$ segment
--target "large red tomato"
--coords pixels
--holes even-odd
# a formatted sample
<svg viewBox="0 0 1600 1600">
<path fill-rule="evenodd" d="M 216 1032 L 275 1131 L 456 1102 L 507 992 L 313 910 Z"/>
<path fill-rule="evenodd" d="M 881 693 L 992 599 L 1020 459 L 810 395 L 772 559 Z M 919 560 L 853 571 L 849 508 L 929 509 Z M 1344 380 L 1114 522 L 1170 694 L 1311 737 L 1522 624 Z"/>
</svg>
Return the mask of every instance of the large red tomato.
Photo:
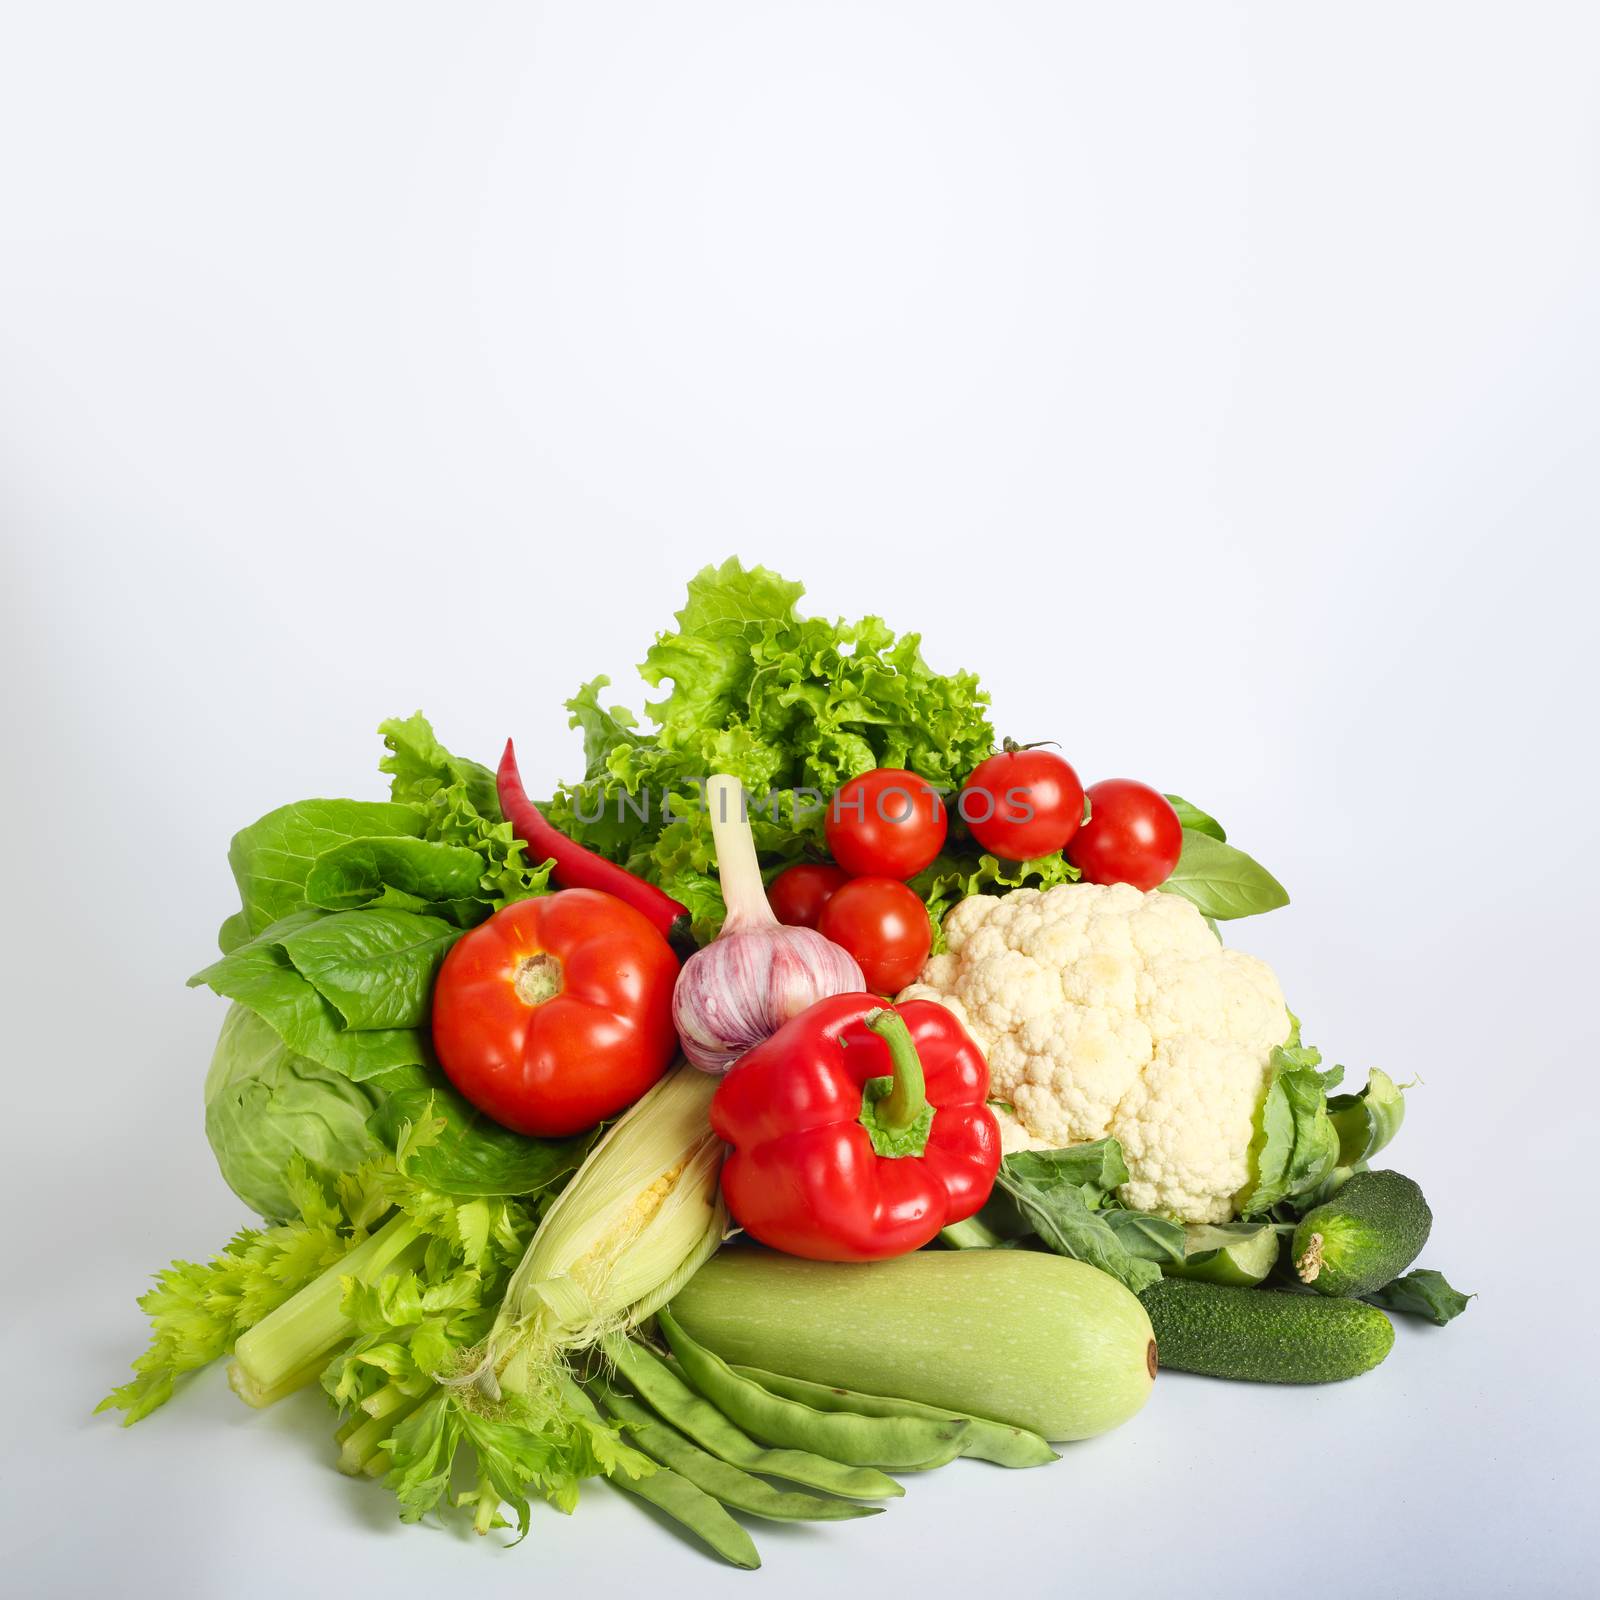
<svg viewBox="0 0 1600 1600">
<path fill-rule="evenodd" d="M 944 844 L 948 823 L 943 801 L 926 780 L 906 769 L 879 768 L 852 779 L 838 789 L 829 804 L 823 825 L 830 855 L 850 877 L 874 876 L 907 879 L 931 864 Z"/>
<path fill-rule="evenodd" d="M 670 1004 L 679 964 L 665 939 L 642 913 L 604 891 L 578 888 L 510 904 L 458 940 L 442 965 L 431 1002 L 434 1050 L 451 1082 L 469 1101 L 497 1122 L 522 1134 L 556 1138 L 585 1129 L 631 1104 L 660 1078 L 678 1049 Z"/>
</svg>

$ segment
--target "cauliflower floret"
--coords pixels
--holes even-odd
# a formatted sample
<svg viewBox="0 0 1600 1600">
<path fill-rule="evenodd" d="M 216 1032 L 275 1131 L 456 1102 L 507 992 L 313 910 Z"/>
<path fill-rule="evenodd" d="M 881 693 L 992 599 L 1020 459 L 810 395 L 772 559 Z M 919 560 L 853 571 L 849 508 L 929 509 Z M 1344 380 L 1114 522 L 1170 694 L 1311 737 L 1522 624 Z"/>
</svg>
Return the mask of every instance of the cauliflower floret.
<svg viewBox="0 0 1600 1600">
<path fill-rule="evenodd" d="M 1267 963 L 1220 945 L 1196 907 L 1179 896 L 1122 885 L 1078 885 L 966 898 L 945 921 L 946 952 L 930 960 L 918 981 L 899 997 L 942 1001 L 967 1027 L 988 1055 L 992 1094 L 1016 1109 L 1000 1117 L 1004 1150 L 1052 1148 L 1113 1135 L 1121 1142 L 1131 1177 L 1120 1195 L 1129 1207 L 1207 1223 L 1231 1218 L 1234 1196 L 1249 1180 L 1248 1156 L 1255 1115 L 1268 1082 L 1271 1051 L 1289 1037 L 1290 1019 L 1278 981 Z"/>
</svg>

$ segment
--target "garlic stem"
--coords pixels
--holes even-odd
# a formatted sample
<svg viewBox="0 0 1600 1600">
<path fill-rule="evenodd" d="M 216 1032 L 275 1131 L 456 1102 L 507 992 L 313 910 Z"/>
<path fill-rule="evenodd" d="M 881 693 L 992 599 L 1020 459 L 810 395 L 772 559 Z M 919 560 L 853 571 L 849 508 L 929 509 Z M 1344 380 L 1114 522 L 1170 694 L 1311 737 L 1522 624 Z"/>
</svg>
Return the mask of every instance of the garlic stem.
<svg viewBox="0 0 1600 1600">
<path fill-rule="evenodd" d="M 720 881 L 727 912 L 724 930 L 778 925 L 767 898 L 752 833 L 744 809 L 744 792 L 738 778 L 718 773 L 707 780 L 705 788 Z"/>
</svg>

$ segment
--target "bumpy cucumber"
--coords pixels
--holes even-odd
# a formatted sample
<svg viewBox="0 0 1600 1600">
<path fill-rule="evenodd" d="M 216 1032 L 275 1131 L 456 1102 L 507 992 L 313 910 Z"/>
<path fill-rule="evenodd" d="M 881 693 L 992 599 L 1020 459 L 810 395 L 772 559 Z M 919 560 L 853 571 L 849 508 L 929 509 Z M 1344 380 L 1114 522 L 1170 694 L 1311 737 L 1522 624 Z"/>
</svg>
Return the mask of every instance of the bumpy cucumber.
<svg viewBox="0 0 1600 1600">
<path fill-rule="evenodd" d="M 1417 1183 L 1399 1173 L 1388 1170 L 1355 1174 L 1329 1200 L 1308 1212 L 1295 1229 L 1291 1254 L 1299 1279 L 1320 1294 L 1337 1297 L 1358 1297 L 1373 1293 L 1404 1273 L 1418 1257 L 1429 1235 L 1433 1215 Z"/>
<path fill-rule="evenodd" d="M 1249 1381 L 1285 1383 L 1320 1383 L 1349 1379 L 1378 1365 L 1388 1353 L 1394 1340 L 1393 1326 L 1380 1310 L 1357 1301 L 1328 1299 L 1299 1293 L 1222 1286 L 1167 1277 L 1151 1287 L 1141 1297 L 1155 1330 L 1160 1363 L 1169 1369 Z"/>
</svg>

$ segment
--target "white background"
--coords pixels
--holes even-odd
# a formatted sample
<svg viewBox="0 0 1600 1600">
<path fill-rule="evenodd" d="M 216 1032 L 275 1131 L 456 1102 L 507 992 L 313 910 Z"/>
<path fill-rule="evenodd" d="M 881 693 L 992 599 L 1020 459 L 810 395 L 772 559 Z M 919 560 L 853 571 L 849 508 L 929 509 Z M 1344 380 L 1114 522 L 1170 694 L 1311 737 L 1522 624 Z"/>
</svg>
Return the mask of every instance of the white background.
<svg viewBox="0 0 1600 1600">
<path fill-rule="evenodd" d="M 1587 5 L 768 4 L 10 6 L 0 43 L 0 516 L 4 529 L 8 1058 L 3 1563 L 13 1593 L 142 1595 L 1005 1592 L 1452 1595 L 1594 1592 L 1595 600 L 1600 424 L 1600 20 Z M 199 1088 L 222 1003 L 184 989 L 230 904 L 226 838 L 269 806 L 312 794 L 378 795 L 376 721 L 423 706 L 451 746 L 486 757 L 513 731 L 539 789 L 577 764 L 560 701 L 599 670 L 637 704 L 631 669 L 699 566 L 735 552 L 807 581 L 810 607 L 921 630 L 932 663 L 982 672 L 1004 732 L 1059 740 L 1087 779 L 1129 773 L 1191 795 L 1292 887 L 1294 906 L 1230 936 L 1274 961 L 1309 1033 L 1336 1059 L 1421 1079 L 1395 1160 L 1424 1183 L 1439 1219 L 1424 1258 L 1481 1298 L 1446 1332 L 1405 1324 L 1390 1362 L 1355 1384 L 1296 1393 L 1166 1375 L 1136 1422 L 1029 1475 L 958 1463 L 865 1525 L 760 1530 L 761 1576 L 723 1569 L 602 1487 L 511 1552 L 396 1523 L 382 1491 L 338 1477 L 315 1399 L 247 1414 L 212 1372 L 132 1433 L 87 1414 L 142 1341 L 134 1298 L 165 1259 L 207 1254 L 242 1220 L 204 1145 Z"/>
</svg>

